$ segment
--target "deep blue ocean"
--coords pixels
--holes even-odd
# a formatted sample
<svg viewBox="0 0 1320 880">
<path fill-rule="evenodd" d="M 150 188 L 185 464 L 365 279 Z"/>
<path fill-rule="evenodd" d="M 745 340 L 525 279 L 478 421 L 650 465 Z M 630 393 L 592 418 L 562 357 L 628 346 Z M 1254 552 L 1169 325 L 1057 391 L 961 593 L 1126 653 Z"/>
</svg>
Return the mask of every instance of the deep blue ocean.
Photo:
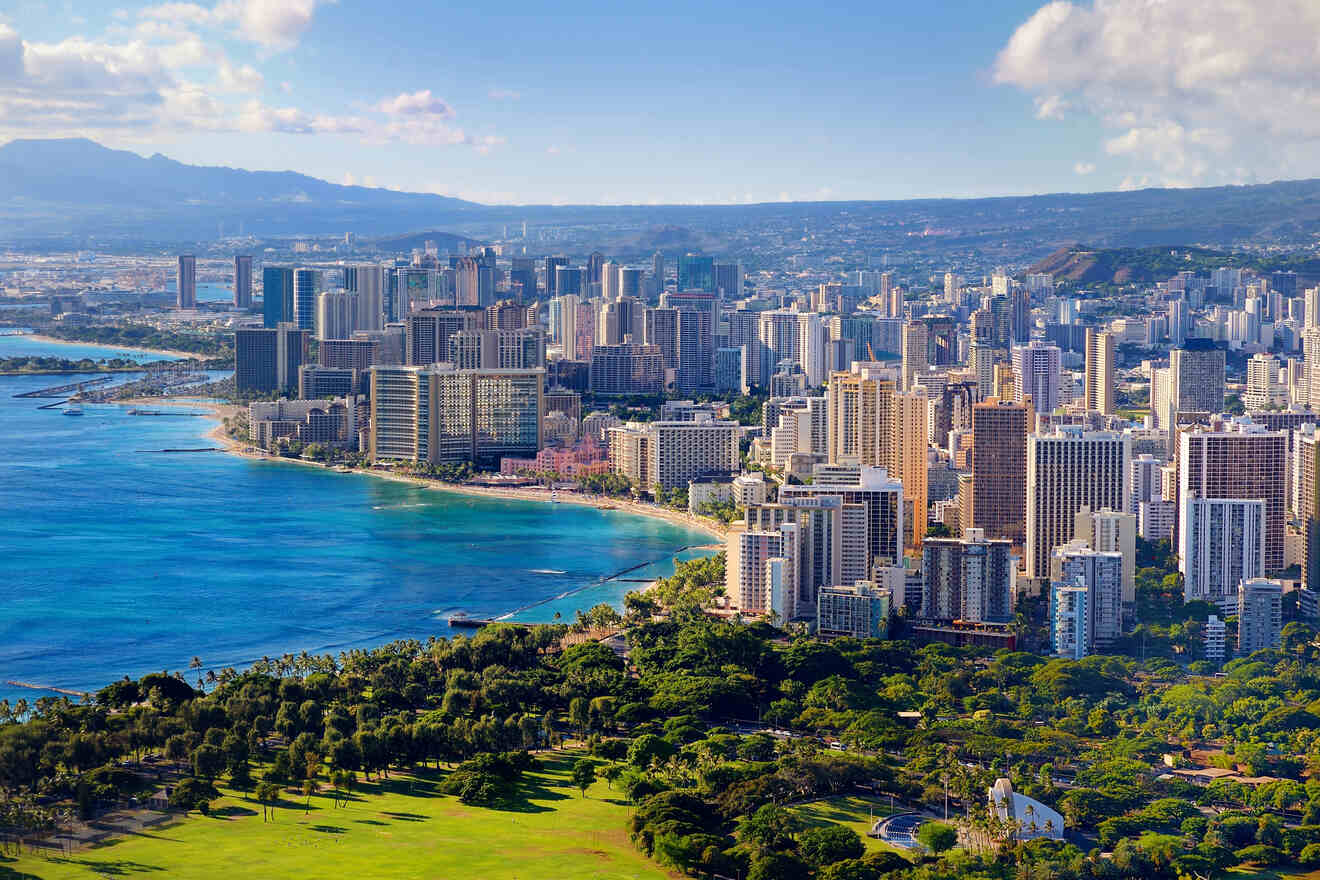
<svg viewBox="0 0 1320 880">
<path fill-rule="evenodd" d="M 120 405 L 86 406 L 82 418 L 37 408 L 48 400 L 14 398 L 15 394 L 87 377 L 0 376 L 0 560 L 0 697 L 34 699 L 45 694 L 4 683 L 14 681 L 91 691 L 120 676 L 186 668 L 195 655 L 211 670 L 290 652 L 332 653 L 406 637 L 452 634 L 446 618 L 457 611 L 488 618 L 521 609 L 512 619 L 544 622 L 603 601 L 618 604 L 635 582 L 608 580 L 622 570 L 646 564 L 623 577 L 637 579 L 669 574 L 678 548 L 712 542 L 710 536 L 657 520 L 575 505 L 478 498 L 286 463 L 250 461 L 219 452 L 160 452 L 208 446 L 214 419 L 188 416 L 133 417 Z M 91 346 L 46 345 L 26 338 L 0 336 L 0 355 L 123 356 L 122 350 Z"/>
</svg>

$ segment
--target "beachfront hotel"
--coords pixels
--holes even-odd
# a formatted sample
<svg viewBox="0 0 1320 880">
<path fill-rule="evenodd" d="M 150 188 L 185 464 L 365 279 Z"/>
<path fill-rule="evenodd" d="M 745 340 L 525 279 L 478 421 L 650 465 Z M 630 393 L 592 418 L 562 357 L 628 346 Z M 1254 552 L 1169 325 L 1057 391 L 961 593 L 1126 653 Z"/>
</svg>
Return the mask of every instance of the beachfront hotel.
<svg viewBox="0 0 1320 880">
<path fill-rule="evenodd" d="M 459 370 L 446 363 L 427 366 L 376 365 L 371 368 L 371 412 L 369 432 L 369 455 L 373 461 L 407 461 L 457 465 L 466 461 L 495 466 L 502 457 L 533 457 L 541 447 L 541 425 L 544 412 L 544 370 Z"/>
</svg>

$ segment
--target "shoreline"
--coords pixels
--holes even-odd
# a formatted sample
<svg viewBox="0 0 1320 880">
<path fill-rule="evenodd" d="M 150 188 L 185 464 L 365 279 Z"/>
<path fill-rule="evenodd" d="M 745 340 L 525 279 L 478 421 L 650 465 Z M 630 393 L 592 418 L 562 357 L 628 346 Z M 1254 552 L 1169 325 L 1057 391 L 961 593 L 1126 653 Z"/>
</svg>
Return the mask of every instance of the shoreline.
<svg viewBox="0 0 1320 880">
<path fill-rule="evenodd" d="M 139 346 L 128 347 L 120 345 L 100 343 L 93 341 L 68 340 L 37 333 L 20 333 L 11 335 L 25 337 L 48 344 L 74 346 L 90 346 L 121 351 L 126 353 L 141 352 L 164 355 L 170 357 L 183 360 L 207 360 L 208 356 L 203 354 Z"/>
<path fill-rule="evenodd" d="M 556 490 L 554 502 L 551 498 L 551 490 L 543 488 L 474 486 L 450 483 L 370 468 L 352 468 L 350 473 L 402 483 L 436 491 L 480 497 L 548 503 L 569 503 L 601 509 L 614 509 L 634 515 L 647 517 L 704 533 L 712 538 L 711 545 L 724 543 L 728 528 L 717 522 L 699 518 L 690 514 L 639 502 L 566 490 Z M 231 404 L 205 403 L 166 397 L 146 397 L 112 402 L 122 406 L 177 406 L 209 411 L 217 423 L 203 436 L 217 444 L 222 452 L 253 461 L 295 464 L 333 471 L 336 466 L 297 458 L 287 458 L 249 450 L 255 448 L 226 435 L 222 419 L 233 415 L 244 407 Z"/>
</svg>

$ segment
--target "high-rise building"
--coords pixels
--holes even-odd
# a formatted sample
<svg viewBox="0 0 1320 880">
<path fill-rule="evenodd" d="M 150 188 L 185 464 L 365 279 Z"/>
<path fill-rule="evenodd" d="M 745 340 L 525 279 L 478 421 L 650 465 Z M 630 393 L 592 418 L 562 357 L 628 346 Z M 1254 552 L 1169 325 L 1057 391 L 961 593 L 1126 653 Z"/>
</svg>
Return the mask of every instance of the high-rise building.
<svg viewBox="0 0 1320 880">
<path fill-rule="evenodd" d="M 1012 362 L 1017 381 L 1017 402 L 1022 403 L 1029 399 L 1037 414 L 1049 414 L 1059 405 L 1059 391 L 1061 363 L 1061 351 L 1057 346 L 1035 340 L 1026 345 L 1012 348 Z"/>
<path fill-rule="evenodd" d="M 1219 413 L 1224 410 L 1225 376 L 1225 351 L 1216 346 L 1213 340 L 1202 338 L 1187 338 L 1182 347 L 1173 349 L 1170 353 L 1172 412 L 1196 412 Z"/>
<path fill-rule="evenodd" d="M 1099 332 L 1089 327 L 1086 332 L 1085 377 L 1085 404 L 1087 410 L 1110 415 L 1114 414 L 1116 409 L 1115 372 L 1115 343 L 1113 334 L 1106 331 Z"/>
<path fill-rule="evenodd" d="M 1265 506 L 1261 500 L 1204 498 L 1190 493 L 1180 501 L 1178 546 L 1179 568 L 1184 580 L 1185 601 L 1205 601 L 1217 604 L 1226 615 L 1236 614 L 1237 586 L 1243 579 L 1262 577 L 1264 573 Z"/>
<path fill-rule="evenodd" d="M 893 369 L 868 367 L 858 362 L 852 372 L 831 374 L 826 397 L 828 441 L 826 451 L 830 464 L 849 463 L 882 468 L 902 482 L 907 510 L 905 520 L 910 530 L 903 538 L 908 546 L 919 546 L 925 535 L 928 497 L 927 448 L 929 404 L 924 389 L 902 394 L 897 387 L 897 377 Z"/>
<path fill-rule="evenodd" d="M 544 370 L 457 370 L 447 363 L 427 366 L 375 366 L 371 368 L 371 408 L 369 454 L 373 461 L 399 460 L 445 464 L 468 462 L 489 465 L 504 457 L 532 457 L 540 450 L 544 383 Z"/>
<path fill-rule="evenodd" d="M 782 503 L 751 505 L 745 509 L 744 526 L 750 532 L 777 530 L 784 523 L 796 524 L 798 539 L 798 569 L 793 578 L 797 590 L 785 597 L 782 613 L 788 618 L 814 616 L 819 591 L 841 581 L 843 569 L 842 550 L 850 543 L 843 540 L 846 515 L 842 499 L 836 496 L 793 497 Z M 857 559 L 851 560 L 850 569 L 855 570 L 864 563 L 863 554 L 859 552 Z"/>
<path fill-rule="evenodd" d="M 1136 514 L 1111 510 L 1095 510 L 1084 507 L 1076 514 L 1073 539 L 1083 541 L 1094 551 L 1119 553 L 1122 557 L 1121 578 L 1122 601 L 1130 610 L 1135 603 L 1136 538 L 1138 533 L 1138 518 Z"/>
<path fill-rule="evenodd" d="M 1212 613 L 1208 618 L 1204 627 L 1204 645 L 1205 659 L 1216 664 L 1222 663 L 1226 658 L 1226 628 L 1225 621 Z"/>
<path fill-rule="evenodd" d="M 1247 416 L 1229 419 L 1213 418 L 1209 425 L 1199 425 L 1183 429 L 1177 433 L 1178 529 L 1183 529 L 1183 504 L 1192 498 L 1262 500 L 1265 506 L 1263 575 L 1284 569 L 1284 543 L 1288 495 L 1286 475 L 1288 471 L 1288 432 L 1271 430 Z"/>
<path fill-rule="evenodd" d="M 563 296 L 571 295 L 584 297 L 588 294 L 584 277 L 585 273 L 582 268 L 560 265 L 555 268 L 555 289 L 556 295 Z"/>
<path fill-rule="evenodd" d="M 386 300 L 389 288 L 387 275 L 392 274 L 388 268 L 373 264 L 345 266 L 345 289 L 357 295 L 357 313 L 355 319 L 355 325 L 358 330 L 374 332 L 383 330 L 386 320 Z"/>
<path fill-rule="evenodd" d="M 327 291 L 319 294 L 317 302 L 316 335 L 319 340 L 332 339 L 349 339 L 357 329 L 356 320 L 358 309 L 358 295 L 345 291 Z"/>
<path fill-rule="evenodd" d="M 306 358 L 309 334 L 290 322 L 279 324 L 276 328 L 242 329 L 235 330 L 235 385 L 238 391 L 264 393 L 271 392 L 294 393 L 298 386 L 298 373 Z"/>
<path fill-rule="evenodd" d="M 1090 634 L 1090 611 L 1088 605 L 1091 592 L 1084 586 L 1054 583 L 1050 593 L 1050 620 L 1052 643 L 1055 656 L 1077 660 L 1092 654 L 1093 647 L 1088 641 Z"/>
<path fill-rule="evenodd" d="M 653 345 L 659 348 L 663 358 L 665 368 L 677 370 L 678 364 L 678 310 L 673 308 L 647 308 L 644 314 L 644 328 L 643 341 L 648 345 Z"/>
<path fill-rule="evenodd" d="M 557 286 L 558 276 L 558 268 L 569 266 L 569 259 L 565 256 L 547 256 L 544 261 L 545 279 L 545 290 L 547 297 L 553 297 L 561 293 Z M 570 291 L 562 291 L 563 294 Z"/>
<path fill-rule="evenodd" d="M 1293 473 L 1296 482 L 1295 513 L 1301 527 L 1303 543 L 1303 557 L 1301 566 L 1302 586 L 1311 591 L 1320 592 L 1320 433 L 1315 425 L 1309 424 L 1297 429 L 1293 435 L 1294 446 Z"/>
<path fill-rule="evenodd" d="M 509 275 L 509 283 L 510 293 L 517 302 L 533 302 L 537 300 L 539 291 L 537 281 L 536 262 L 533 258 L 515 257 L 511 259 L 511 267 Z"/>
<path fill-rule="evenodd" d="M 1096 650 L 1110 647 L 1122 634 L 1122 577 L 1123 557 L 1121 553 L 1094 549 L 1077 540 L 1058 548 L 1053 555 L 1051 575 L 1051 605 L 1057 611 L 1075 604 L 1082 615 L 1074 620 L 1068 615 L 1051 614 L 1051 620 L 1066 622 L 1061 632 L 1056 626 L 1055 650 L 1060 655 L 1077 659 Z M 1079 604 L 1069 590 L 1079 588 L 1086 592 L 1085 600 Z M 1071 633 L 1075 627 L 1084 628 L 1084 633 Z M 1083 649 L 1081 654 L 1074 653 L 1080 645 Z"/>
<path fill-rule="evenodd" d="M 681 391 L 707 390 L 713 387 L 713 373 L 715 333 L 718 325 L 718 302 L 714 294 L 700 291 L 680 291 L 662 297 L 662 305 L 678 309 L 678 364 L 674 387 Z"/>
<path fill-rule="evenodd" d="M 471 310 L 460 311 L 435 309 L 425 309 L 406 316 L 405 362 L 409 365 L 423 366 L 446 361 L 449 355 L 449 339 L 458 331 L 482 329 L 484 316 L 482 312 Z"/>
<path fill-rule="evenodd" d="M 1024 544 L 1026 535 L 1027 436 L 1035 427 L 1034 413 L 1028 406 L 992 397 L 973 406 L 973 437 L 971 525 L 982 530 L 987 537 L 1007 539 L 1017 546 Z"/>
<path fill-rule="evenodd" d="M 935 620 L 977 622 L 1008 622 L 1012 620 L 1015 589 L 1016 563 L 1008 540 L 986 539 L 981 529 L 966 529 L 962 539 L 944 538 L 928 538 L 921 549 L 924 587 L 921 617 Z"/>
<path fill-rule="evenodd" d="M 678 257 L 677 278 L 677 288 L 679 292 L 695 290 L 715 292 L 714 261 L 712 257 L 689 253 Z"/>
<path fill-rule="evenodd" d="M 252 307 L 252 257 L 248 255 L 236 255 L 234 259 L 234 296 L 233 303 L 236 308 L 247 310 Z"/>
<path fill-rule="evenodd" d="M 901 341 L 902 380 L 904 390 L 911 388 L 916 381 L 917 376 L 929 371 L 929 353 L 928 330 L 926 323 L 921 321 L 910 321 L 903 325 Z"/>
<path fill-rule="evenodd" d="M 727 540 L 726 571 L 726 593 L 744 614 L 774 614 L 781 623 L 786 621 L 785 594 L 795 595 L 797 590 L 793 578 L 799 567 L 797 524 L 785 522 L 770 531 L 749 531 L 736 527 L 730 531 Z"/>
<path fill-rule="evenodd" d="M 196 287 L 196 257 L 192 255 L 179 255 L 176 281 L 176 306 L 181 309 L 195 309 L 197 304 Z"/>
<path fill-rule="evenodd" d="M 890 478 L 883 468 L 842 465 L 817 465 L 813 472 L 813 483 L 805 485 L 786 485 L 780 487 L 779 500 L 785 503 L 795 497 L 838 496 L 844 501 L 843 547 L 841 552 L 844 583 L 866 578 L 878 559 L 896 563 L 902 558 L 904 534 L 902 484 Z M 846 560 L 861 558 L 864 553 L 865 570 L 859 574 L 846 564 Z"/>
<path fill-rule="evenodd" d="M 1081 508 L 1123 510 L 1125 506 L 1128 465 L 1131 455 L 1131 442 L 1128 436 L 1119 433 L 1085 431 L 1082 426 L 1058 426 L 1053 432 L 1031 434 L 1027 440 L 1026 534 L 1026 570 L 1028 578 L 1048 577 L 1051 556 L 1056 548 L 1068 542 L 1073 537 L 1076 515 Z M 979 457 L 979 443 L 973 460 Z"/>
<path fill-rule="evenodd" d="M 882 639 L 887 637 L 893 597 L 889 591 L 880 589 L 872 581 L 862 580 L 851 586 L 832 586 L 822 589 L 819 594 L 817 609 L 817 633 L 824 637 L 847 636 L 859 639 Z"/>
<path fill-rule="evenodd" d="M 460 330 L 449 336 L 449 348 L 446 360 L 460 369 L 503 369 L 526 370 L 543 368 L 545 364 L 545 339 L 543 330 L 539 327 L 508 330 Z"/>
<path fill-rule="evenodd" d="M 605 256 L 600 251 L 594 251 L 588 257 L 586 269 L 586 284 L 603 284 L 604 268 L 607 264 Z"/>
<path fill-rule="evenodd" d="M 1247 382 L 1241 399 L 1247 411 L 1256 411 L 1284 407 L 1288 400 L 1288 388 L 1279 382 L 1280 364 L 1277 358 L 1267 352 L 1258 352 L 1247 361 Z"/>
<path fill-rule="evenodd" d="M 740 299 L 743 294 L 743 271 L 740 263 L 715 263 L 713 267 L 715 289 L 720 298 L 726 301 Z"/>
<path fill-rule="evenodd" d="M 657 395 L 663 393 L 665 382 L 665 367 L 662 352 L 658 346 L 632 343 L 608 346 L 596 346 L 591 350 L 590 383 L 593 393 L 604 395 Z"/>
<path fill-rule="evenodd" d="M 322 274 L 320 270 L 309 268 L 297 268 L 293 272 L 294 302 L 293 319 L 300 329 L 314 332 L 316 327 L 317 298 L 322 288 Z"/>
<path fill-rule="evenodd" d="M 1239 620 L 1238 624 L 1239 656 L 1247 656 L 1259 650 L 1277 649 L 1280 645 L 1282 625 L 1282 585 L 1280 581 L 1261 578 L 1252 578 L 1241 581 L 1238 591 Z"/>
<path fill-rule="evenodd" d="M 689 481 L 712 475 L 727 475 L 739 471 L 739 427 L 736 422 L 714 420 L 635 423 L 609 429 L 611 465 L 614 471 L 625 476 L 638 488 L 648 492 L 657 484 L 665 489 L 686 487 Z"/>
<path fill-rule="evenodd" d="M 263 326 L 268 329 L 273 329 L 281 323 L 294 321 L 293 294 L 293 269 L 284 267 L 265 266 L 263 270 Z"/>
<path fill-rule="evenodd" d="M 617 271 L 617 289 L 619 297 L 640 301 L 644 300 L 645 296 L 644 283 L 644 272 L 641 268 L 620 267 Z"/>
<path fill-rule="evenodd" d="M 665 257 L 661 251 L 656 251 L 652 259 L 652 274 L 651 279 L 653 287 L 652 301 L 656 301 L 664 290 L 665 286 Z"/>
<path fill-rule="evenodd" d="M 1164 462 L 1149 454 L 1135 455 L 1130 463 L 1128 493 L 1129 505 L 1126 512 L 1137 514 L 1140 502 L 1162 499 L 1161 472 Z"/>
</svg>

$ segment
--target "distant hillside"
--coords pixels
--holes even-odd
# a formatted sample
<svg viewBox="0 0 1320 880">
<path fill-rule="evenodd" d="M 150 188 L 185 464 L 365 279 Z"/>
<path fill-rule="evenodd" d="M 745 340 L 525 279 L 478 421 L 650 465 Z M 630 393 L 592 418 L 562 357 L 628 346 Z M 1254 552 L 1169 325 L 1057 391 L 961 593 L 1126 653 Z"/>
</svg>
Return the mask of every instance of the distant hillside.
<svg viewBox="0 0 1320 880">
<path fill-rule="evenodd" d="M 1295 271 L 1302 281 L 1315 282 L 1320 279 L 1320 258 L 1297 255 L 1270 257 L 1193 247 L 1166 246 L 1135 248 L 1098 248 L 1078 244 L 1061 248 L 1030 267 L 1029 272 L 1053 274 L 1056 280 L 1071 282 L 1081 286 L 1104 284 L 1153 283 L 1166 280 L 1181 271 L 1194 271 L 1202 274 L 1219 267 L 1252 268 L 1262 272 Z"/>
<path fill-rule="evenodd" d="M 790 253 L 803 265 L 866 266 L 882 254 L 898 265 L 1027 265 L 1081 241 L 1096 249 L 1133 248 L 1155 253 L 1168 243 L 1218 250 L 1313 249 L 1320 240 L 1320 180 L 1283 181 L 1261 185 L 957 199 L 775 203 L 740 205 L 562 205 L 485 206 L 444 196 L 338 185 L 293 172 L 259 172 L 187 165 L 159 155 L 147 158 L 82 140 L 15 140 L 0 148 L 0 245 L 132 249 L 163 244 L 215 241 L 220 230 L 269 238 L 354 232 L 361 240 L 424 237 L 415 230 L 453 229 L 473 236 L 496 236 L 508 224 L 562 228 L 559 236 L 532 239 L 529 256 L 577 245 L 579 255 L 595 248 L 621 259 L 644 260 L 657 249 L 669 255 L 691 250 L 738 259 L 748 268 L 779 267 Z M 1143 279 L 1165 267 L 1133 260 L 1129 268 L 1077 256 L 1066 271 L 1082 277 Z"/>
<path fill-rule="evenodd" d="M 0 220 L 11 218 L 24 223 L 30 233 L 52 230 L 67 232 L 97 231 L 112 235 L 124 229 L 142 235 L 167 235 L 179 239 L 200 235 L 214 235 L 220 223 L 233 232 L 241 223 L 248 233 L 267 235 L 344 231 L 378 224 L 384 213 L 397 218 L 395 230 L 423 227 L 438 221 L 451 221 L 481 207 L 455 198 L 335 184 L 290 171 L 270 172 L 188 165 L 157 154 L 147 159 L 129 151 L 113 150 L 86 139 L 38 140 L 18 139 L 0 147 Z"/>
<path fill-rule="evenodd" d="M 434 230 L 411 234 L 375 239 L 370 242 L 383 252 L 407 253 L 424 247 L 427 241 L 434 241 L 440 254 L 458 253 L 457 245 L 462 244 L 470 248 L 480 246 L 485 242 L 448 232 Z"/>
</svg>

